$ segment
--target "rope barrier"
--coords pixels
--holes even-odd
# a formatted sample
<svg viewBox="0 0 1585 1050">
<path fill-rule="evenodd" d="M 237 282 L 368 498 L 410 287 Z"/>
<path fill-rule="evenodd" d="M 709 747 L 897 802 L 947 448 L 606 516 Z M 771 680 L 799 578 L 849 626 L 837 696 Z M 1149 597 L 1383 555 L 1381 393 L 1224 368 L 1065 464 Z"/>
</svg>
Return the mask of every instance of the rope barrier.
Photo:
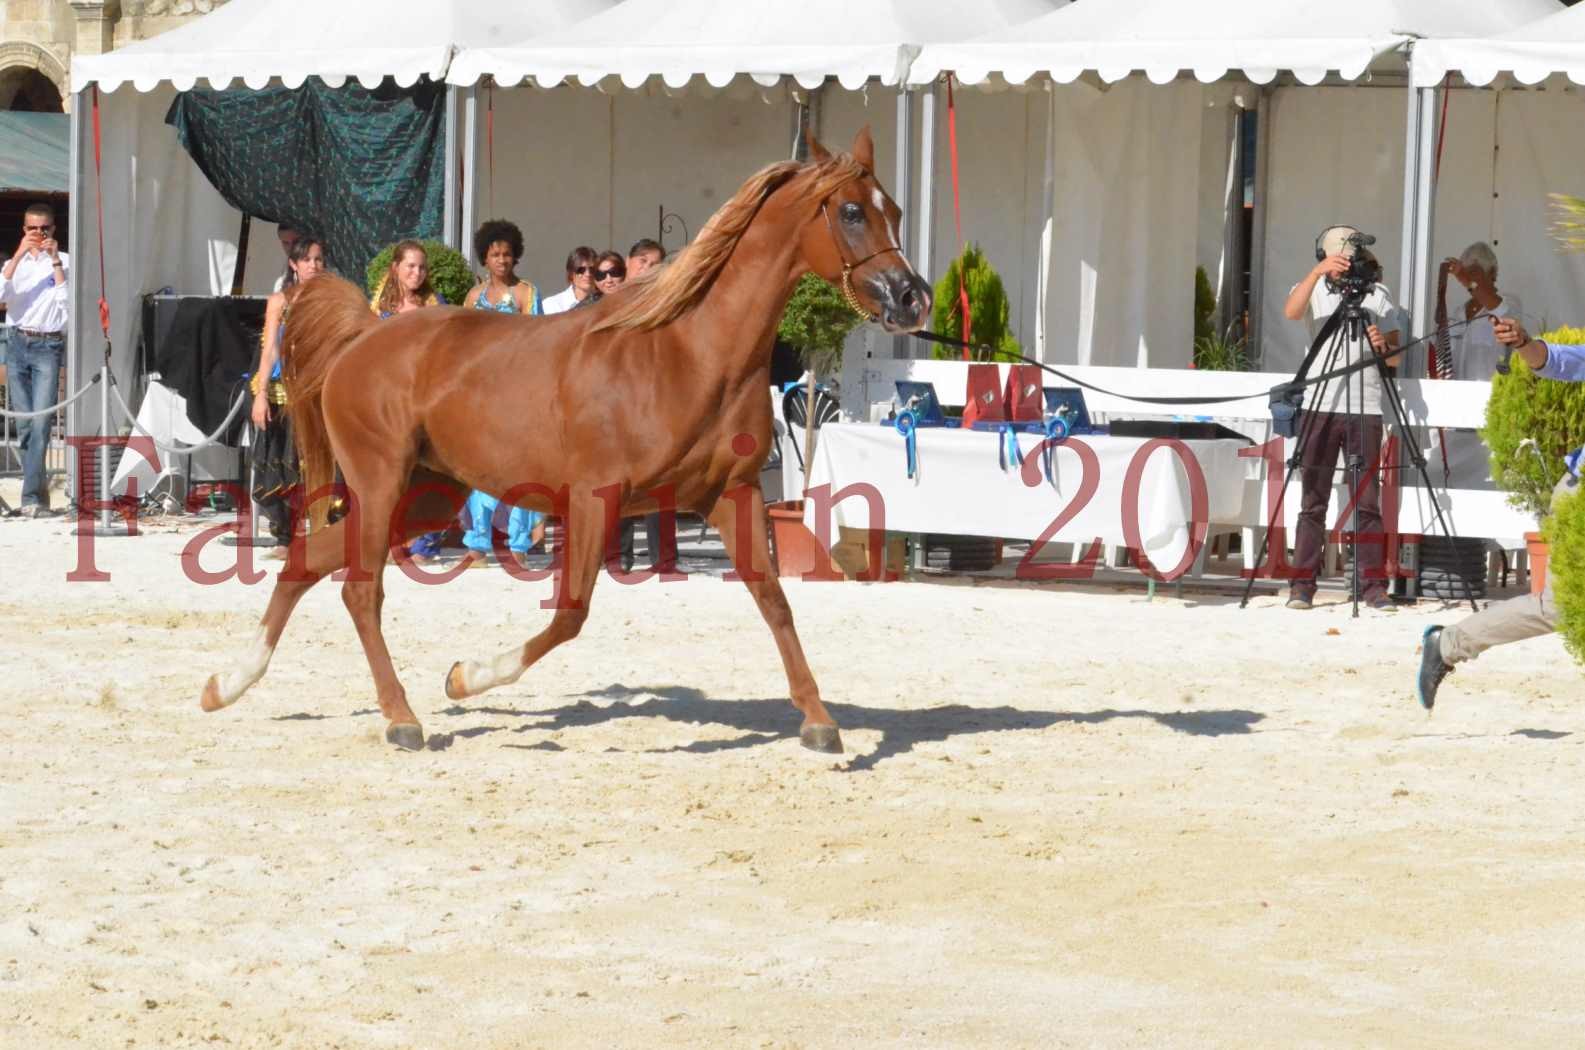
<svg viewBox="0 0 1585 1050">
<path fill-rule="evenodd" d="M 69 397 L 53 406 L 40 410 L 24 412 L 0 409 L 0 418 L 24 420 L 45 417 L 72 405 L 90 391 L 100 380 L 100 373 L 95 373 L 94 377 L 80 389 Z"/>
<path fill-rule="evenodd" d="M 112 377 L 110 393 L 116 406 L 138 434 L 150 440 L 158 450 L 170 455 L 187 455 L 220 443 L 219 438 L 231 427 L 243 405 L 248 400 L 246 388 L 240 392 L 224 420 L 217 429 L 198 443 L 188 446 L 172 445 L 162 442 L 139 423 L 120 394 Z"/>
</svg>

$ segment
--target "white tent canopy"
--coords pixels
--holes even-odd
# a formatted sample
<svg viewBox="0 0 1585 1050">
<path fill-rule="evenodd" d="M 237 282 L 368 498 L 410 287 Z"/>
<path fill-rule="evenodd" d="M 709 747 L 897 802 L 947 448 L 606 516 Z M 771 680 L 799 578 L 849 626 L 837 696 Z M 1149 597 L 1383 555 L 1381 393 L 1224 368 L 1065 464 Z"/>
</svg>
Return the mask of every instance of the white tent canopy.
<svg viewBox="0 0 1585 1050">
<path fill-rule="evenodd" d="M 1556 73 L 1566 73 L 1573 82 L 1585 85 L 1585 6 L 1575 6 L 1490 38 L 1437 38 L 1417 42 L 1413 50 L 1413 73 L 1415 86 L 1428 87 L 1440 83 L 1448 73 L 1457 73 L 1476 87 L 1491 83 L 1500 73 L 1510 73 L 1522 84 L 1535 84 Z"/>
<path fill-rule="evenodd" d="M 146 93 L 165 80 L 186 91 L 201 79 L 220 89 L 238 80 L 258 90 L 277 78 L 288 87 L 298 87 L 308 76 L 318 76 L 335 88 L 351 76 L 371 89 L 387 76 L 408 87 L 421 76 L 443 79 L 457 50 L 552 31 L 599 13 L 617 0 L 541 0 L 532 4 L 467 0 L 232 0 L 210 14 L 164 34 L 100 55 L 78 55 L 71 62 L 73 91 L 95 84 L 112 92 L 125 82 Z"/>
<path fill-rule="evenodd" d="M 661 76 L 670 87 L 682 87 L 696 75 L 719 88 L 740 74 L 769 85 L 788 75 L 810 88 L 832 75 L 846 88 L 859 89 L 872 77 L 893 85 L 903 78 L 919 45 L 961 37 L 967 28 L 1001 30 L 1049 13 L 1067 0 L 981 0 L 971 5 L 955 0 L 803 0 L 797 3 L 754 3 L 743 0 L 628 0 L 563 32 L 540 36 L 524 44 L 464 51 L 452 66 L 451 83 L 468 86 L 487 73 L 504 85 L 530 78 L 549 88 L 572 76 L 588 87 L 609 76 L 619 76 L 627 87 L 637 87 L 651 76 Z"/>
<path fill-rule="evenodd" d="M 1205 83 L 1239 69 L 1251 82 L 1266 83 L 1285 70 L 1307 85 L 1318 83 L 1331 71 L 1351 80 L 1359 77 L 1382 55 L 1417 37 L 1463 37 L 1499 33 L 1559 10 L 1558 0 L 1334 0 L 1325 3 L 1272 0 L 1092 0 L 1065 8 L 1010 31 L 993 31 L 968 42 L 927 45 L 912 67 L 911 79 L 922 84 L 951 69 L 966 83 L 978 83 L 994 72 L 1017 84 L 1043 73 L 1064 84 L 1092 71 L 1113 82 L 1141 70 L 1155 83 L 1166 83 L 1186 70 Z"/>
</svg>

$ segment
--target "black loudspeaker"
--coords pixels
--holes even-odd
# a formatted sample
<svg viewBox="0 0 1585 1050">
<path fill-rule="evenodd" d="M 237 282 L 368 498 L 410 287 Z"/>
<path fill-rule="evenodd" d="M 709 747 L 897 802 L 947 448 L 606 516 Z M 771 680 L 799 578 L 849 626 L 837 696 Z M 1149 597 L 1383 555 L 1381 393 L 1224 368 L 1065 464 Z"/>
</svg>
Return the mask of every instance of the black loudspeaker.
<svg viewBox="0 0 1585 1050">
<path fill-rule="evenodd" d="M 203 433 L 212 433 L 224 420 L 238 392 L 257 365 L 267 298 L 259 296 L 234 297 L 152 294 L 143 297 L 141 324 L 140 378 L 157 372 L 160 382 L 185 398 L 189 420 Z M 240 433 L 240 423 L 233 429 Z"/>
</svg>

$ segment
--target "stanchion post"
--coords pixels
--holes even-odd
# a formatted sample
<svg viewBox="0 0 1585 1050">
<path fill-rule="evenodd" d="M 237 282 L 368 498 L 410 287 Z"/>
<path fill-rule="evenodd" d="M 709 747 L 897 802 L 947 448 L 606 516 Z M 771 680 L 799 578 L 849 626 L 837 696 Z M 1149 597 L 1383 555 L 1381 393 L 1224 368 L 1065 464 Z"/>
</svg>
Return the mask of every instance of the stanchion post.
<svg viewBox="0 0 1585 1050">
<path fill-rule="evenodd" d="M 103 533 L 108 533 L 111 526 L 109 491 L 110 485 L 109 471 L 110 413 L 109 389 L 110 377 L 110 369 L 108 360 L 102 365 L 100 378 L 101 388 L 100 406 L 101 418 L 101 436 L 102 442 L 97 454 L 97 466 L 99 478 L 100 521 L 99 526 Z"/>
</svg>

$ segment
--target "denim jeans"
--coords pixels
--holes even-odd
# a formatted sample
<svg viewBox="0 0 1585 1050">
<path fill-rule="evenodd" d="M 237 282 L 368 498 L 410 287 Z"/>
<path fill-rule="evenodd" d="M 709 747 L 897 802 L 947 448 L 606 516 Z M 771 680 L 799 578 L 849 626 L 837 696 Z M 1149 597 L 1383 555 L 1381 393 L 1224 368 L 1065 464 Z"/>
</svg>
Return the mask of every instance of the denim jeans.
<svg viewBox="0 0 1585 1050">
<path fill-rule="evenodd" d="M 31 336 L 12 326 L 9 332 L 9 346 L 6 353 L 8 408 L 19 413 L 44 409 L 57 403 L 59 375 L 62 364 L 65 340 L 63 335 Z M 48 488 L 45 477 L 45 458 L 53 416 L 16 420 L 24 478 L 20 505 L 48 507 Z"/>
</svg>

